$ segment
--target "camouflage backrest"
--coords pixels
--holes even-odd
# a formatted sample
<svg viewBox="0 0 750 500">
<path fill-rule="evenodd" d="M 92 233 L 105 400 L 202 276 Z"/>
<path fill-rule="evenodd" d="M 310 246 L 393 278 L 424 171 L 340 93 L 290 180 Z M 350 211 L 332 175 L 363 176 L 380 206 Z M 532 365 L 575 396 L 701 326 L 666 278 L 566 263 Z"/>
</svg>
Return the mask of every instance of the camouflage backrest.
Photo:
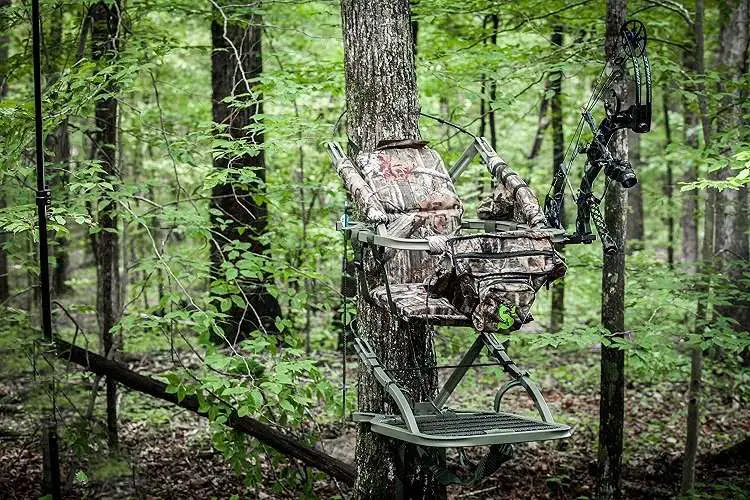
<svg viewBox="0 0 750 500">
<path fill-rule="evenodd" d="M 376 195 L 388 218 L 386 232 L 391 236 L 419 238 L 441 234 L 452 234 L 460 228 L 463 205 L 456 192 L 452 181 L 440 156 L 423 142 L 417 141 L 389 141 L 380 144 L 376 151 L 361 153 L 354 159 L 364 180 Z"/>
</svg>

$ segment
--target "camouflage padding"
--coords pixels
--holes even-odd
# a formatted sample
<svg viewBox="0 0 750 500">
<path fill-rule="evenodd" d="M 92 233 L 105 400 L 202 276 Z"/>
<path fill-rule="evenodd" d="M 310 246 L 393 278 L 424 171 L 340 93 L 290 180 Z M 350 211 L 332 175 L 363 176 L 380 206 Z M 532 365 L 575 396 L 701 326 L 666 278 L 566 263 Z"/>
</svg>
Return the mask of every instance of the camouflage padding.
<svg viewBox="0 0 750 500">
<path fill-rule="evenodd" d="M 456 193 L 451 179 L 440 156 L 430 148 L 425 147 L 385 148 L 384 150 L 357 154 L 356 161 L 365 180 L 376 194 L 387 213 L 424 212 L 443 210 L 462 209 L 462 204 Z"/>
<path fill-rule="evenodd" d="M 546 220 L 535 193 L 517 173 L 511 169 L 503 159 L 498 156 L 493 156 L 487 166 L 492 175 L 496 180 L 496 187 L 491 197 L 480 204 L 478 211 L 478 216 L 483 219 L 504 220 L 513 220 L 519 223 L 526 224 L 534 228 L 542 228 L 546 226 Z"/>
<path fill-rule="evenodd" d="M 447 298 L 458 310 L 471 318 L 475 328 L 480 331 L 497 330 L 499 321 L 498 310 L 502 305 L 513 320 L 507 329 L 517 329 L 524 323 L 530 320 L 530 310 L 537 290 L 542 286 L 564 275 L 566 268 L 563 260 L 555 250 L 550 240 L 551 230 L 530 230 L 491 234 L 484 234 L 452 238 L 447 243 L 448 248 L 431 289 L 436 295 Z"/>
<path fill-rule="evenodd" d="M 455 191 L 453 184 L 442 160 L 436 152 L 418 142 L 409 147 L 389 147 L 372 152 L 360 153 L 355 159 L 362 173 L 363 178 L 377 197 L 389 221 L 386 228 L 387 235 L 399 237 L 423 238 L 429 235 L 442 234 L 451 234 L 460 228 L 463 206 Z"/>
<path fill-rule="evenodd" d="M 514 220 L 515 209 L 515 205 L 512 194 L 503 183 L 496 183 L 496 187 L 490 196 L 481 201 L 477 209 L 477 215 L 480 219 L 489 220 L 505 220 L 509 221 Z"/>
<path fill-rule="evenodd" d="M 386 223 L 388 218 L 382 205 L 376 194 L 363 178 L 352 162 L 349 158 L 346 158 L 337 165 L 337 173 L 342 179 L 347 190 L 350 194 L 358 210 L 366 220 L 375 223 Z"/>
<path fill-rule="evenodd" d="M 444 298 L 440 297 L 429 296 L 426 286 L 421 283 L 390 284 L 391 296 L 398 315 L 404 319 L 416 319 L 431 320 L 437 323 L 444 322 L 459 324 L 468 322 L 467 317 L 459 311 Z M 386 286 L 378 286 L 371 291 L 371 296 L 379 306 L 387 310 L 389 307 Z"/>
</svg>

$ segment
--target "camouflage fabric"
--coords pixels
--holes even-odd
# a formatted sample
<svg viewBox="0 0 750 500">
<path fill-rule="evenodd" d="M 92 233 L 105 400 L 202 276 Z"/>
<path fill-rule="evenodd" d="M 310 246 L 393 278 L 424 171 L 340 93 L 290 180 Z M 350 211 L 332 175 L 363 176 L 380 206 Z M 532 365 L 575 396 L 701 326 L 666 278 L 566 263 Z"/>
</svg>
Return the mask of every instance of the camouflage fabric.
<svg viewBox="0 0 750 500">
<path fill-rule="evenodd" d="M 491 196 L 481 201 L 477 209 L 477 215 L 480 219 L 489 220 L 506 220 L 510 221 L 515 219 L 515 203 L 512 194 L 501 181 L 496 186 Z"/>
<path fill-rule="evenodd" d="M 429 296 L 427 288 L 421 283 L 390 284 L 392 299 L 398 315 L 404 319 L 418 319 L 433 320 L 437 322 L 446 322 L 462 323 L 467 321 L 467 317 L 459 311 L 444 298 Z M 371 296 L 379 306 L 387 310 L 389 305 L 385 286 L 379 286 L 371 291 Z"/>
<path fill-rule="evenodd" d="M 350 194 L 355 204 L 357 209 L 367 221 L 375 223 L 386 223 L 388 220 L 385 210 L 377 196 L 370 186 L 364 180 L 352 162 L 349 158 L 346 158 L 337 165 L 337 173 L 342 179 L 347 190 Z"/>
<path fill-rule="evenodd" d="M 491 158 L 487 166 L 496 181 L 496 187 L 491 197 L 480 204 L 477 213 L 480 218 L 496 220 L 513 220 L 519 223 L 526 224 L 533 228 L 542 228 L 546 226 L 546 219 L 535 194 L 522 178 L 508 166 L 502 158 L 496 156 Z"/>
<path fill-rule="evenodd" d="M 434 294 L 445 298 L 464 314 L 471 317 L 474 325 L 479 331 L 497 330 L 498 310 L 503 304 L 513 320 L 509 329 L 517 329 L 531 318 L 529 312 L 534 300 L 536 291 L 543 285 L 563 276 L 566 270 L 564 262 L 551 243 L 549 230 L 531 230 L 489 234 L 482 234 L 452 238 L 447 242 L 448 250 L 443 257 L 431 289 Z"/>
<path fill-rule="evenodd" d="M 459 229 L 463 206 L 455 191 L 453 184 L 442 160 L 436 152 L 424 146 L 424 142 L 416 142 L 410 147 L 398 147 L 388 146 L 372 152 L 360 153 L 356 158 L 356 163 L 360 168 L 364 179 L 378 198 L 389 220 L 386 230 L 390 236 L 420 238 L 436 234 L 450 234 Z M 397 146 L 408 146 L 410 143 L 401 141 Z"/>
<path fill-rule="evenodd" d="M 515 329 L 532 320 L 530 309 L 533 304 L 536 292 L 528 282 L 516 281 L 509 281 L 505 278 L 493 278 L 495 279 L 478 280 L 477 285 L 479 300 L 472 313 L 471 318 L 475 328 L 479 331 L 496 331 L 501 321 L 501 307 L 505 306 L 505 314 L 509 316 L 511 322 L 505 326 L 509 329 Z"/>
</svg>

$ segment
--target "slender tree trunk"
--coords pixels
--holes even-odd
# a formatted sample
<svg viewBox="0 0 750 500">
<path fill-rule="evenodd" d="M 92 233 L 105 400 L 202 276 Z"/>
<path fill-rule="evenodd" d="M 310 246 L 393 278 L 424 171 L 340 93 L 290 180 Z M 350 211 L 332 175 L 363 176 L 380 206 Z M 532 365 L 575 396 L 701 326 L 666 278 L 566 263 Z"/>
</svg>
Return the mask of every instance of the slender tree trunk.
<svg viewBox="0 0 750 500">
<path fill-rule="evenodd" d="M 120 295 L 118 218 L 116 202 L 105 192 L 97 204 L 99 231 L 97 238 L 97 317 L 103 354 L 110 359 L 116 359 L 116 346 L 112 331 L 119 318 L 121 307 Z M 118 102 L 116 96 L 117 86 L 115 81 L 110 80 L 106 82 L 107 95 L 99 97 L 95 102 L 94 158 L 99 162 L 103 171 L 101 180 L 109 182 L 116 188 L 119 182 L 119 173 L 116 161 L 118 145 Z M 92 24 L 92 57 L 103 68 L 114 62 L 118 52 L 120 40 L 120 17 L 119 4 L 115 3 L 98 2 L 90 7 L 89 12 Z M 114 380 L 107 378 L 106 385 L 107 425 L 108 444 L 112 450 L 118 449 L 117 414 L 117 386 Z"/>
<path fill-rule="evenodd" d="M 698 190 L 690 190 L 680 193 L 682 204 L 680 222 L 682 233 L 681 250 L 683 262 L 688 272 L 695 272 L 699 255 L 698 248 Z M 684 114 L 686 137 L 686 143 L 694 148 L 698 148 L 697 133 L 699 127 L 698 118 L 694 112 L 685 107 Z M 689 183 L 697 180 L 697 167 L 694 161 L 689 161 L 681 178 L 681 183 Z"/>
<path fill-rule="evenodd" d="M 552 84 L 547 78 L 544 88 L 542 101 L 540 103 L 537 126 L 537 130 L 529 154 L 527 158 L 530 160 L 536 159 L 540 153 L 546 131 L 550 124 L 550 120 L 548 116 L 548 112 L 550 100 L 546 96 L 548 91 L 551 90 Z"/>
<path fill-rule="evenodd" d="M 686 267 L 686 272 L 695 273 L 699 255 L 699 247 L 698 224 L 699 219 L 698 200 L 698 190 L 689 190 L 681 193 L 682 206 L 681 210 L 680 225 L 682 229 L 682 261 Z M 682 103 L 684 122 L 684 140 L 691 148 L 698 149 L 699 143 L 700 121 L 693 104 L 687 99 L 683 98 Z M 695 44 L 683 52 L 683 65 L 687 71 L 696 72 L 695 51 Z M 681 179 L 684 184 L 696 181 L 698 175 L 696 162 L 691 160 L 686 166 Z M 695 33 L 691 32 L 690 36 L 695 37 Z M 693 30 L 698 29 L 692 26 Z M 687 90 L 696 90 L 688 88 Z"/>
<path fill-rule="evenodd" d="M 549 100 L 550 104 L 553 147 L 553 177 L 562 166 L 565 148 L 563 126 L 562 99 L 561 95 L 563 71 L 556 71 L 549 76 L 549 85 L 553 93 Z M 550 331 L 556 332 L 562 329 L 564 321 L 564 311 L 565 285 L 564 280 L 559 280 L 552 285 L 551 298 Z M 552 45 L 556 48 L 562 47 L 563 41 L 563 25 L 556 25 L 551 38 Z M 560 209 L 561 224 L 565 227 L 565 208 L 563 203 Z M 564 246 L 560 245 L 556 250 L 564 255 Z"/>
<path fill-rule="evenodd" d="M 481 85 L 480 86 L 480 110 L 479 137 L 485 137 L 487 126 L 487 109 L 488 109 L 486 96 L 487 90 L 487 78 L 483 72 L 480 76 Z M 477 188 L 477 198 L 480 202 L 484 199 L 485 180 L 485 176 L 476 176 Z M 482 16 L 482 30 L 483 38 L 482 42 L 483 46 L 486 46 L 487 40 L 484 35 L 487 23 L 487 16 Z"/>
<path fill-rule="evenodd" d="M 621 484 L 624 410 L 624 350 L 603 344 L 601 354 L 601 390 L 597 480 L 597 499 L 622 499 Z M 624 251 L 626 191 L 618 184 L 612 183 L 606 193 L 604 217 L 607 229 L 619 248 L 614 255 L 604 255 L 602 278 L 602 323 L 612 337 L 621 337 L 624 330 L 625 255 Z M 620 29 L 625 19 L 627 0 L 607 0 L 605 52 L 608 60 L 614 56 L 618 42 Z M 624 159 L 629 158 L 626 133 L 621 131 L 614 136 L 610 144 L 613 156 Z M 628 89 L 625 79 L 616 82 L 618 93 L 624 96 Z"/>
<path fill-rule="evenodd" d="M 699 342 L 691 350 L 691 369 L 688 396 L 688 409 L 685 451 L 680 489 L 682 494 L 688 494 L 695 486 L 695 466 L 699 440 L 700 398 L 702 379 L 703 351 Z M 697 304 L 695 331 L 696 342 L 702 340 L 707 318 L 710 314 L 708 299 L 710 291 L 709 273 L 713 267 L 716 232 L 716 191 L 710 188 L 706 193 L 704 221 L 704 234 L 701 269 L 705 283 L 701 285 L 698 291 L 702 292 Z M 694 51 L 692 58 L 695 72 L 700 82 L 697 88 L 704 143 L 707 149 L 711 143 L 711 134 L 709 122 L 707 102 L 702 81 L 705 74 L 704 51 L 704 7 L 703 0 L 696 0 L 695 7 L 694 38 Z"/>
<path fill-rule="evenodd" d="M 641 183 L 639 182 L 627 191 L 627 196 L 628 206 L 626 224 L 626 238 L 628 242 L 628 249 L 638 249 L 642 248 L 644 237 L 644 218 L 643 201 Z M 629 133 L 627 137 L 629 155 L 631 163 L 636 171 L 639 171 L 642 165 L 640 149 L 641 149 L 641 138 L 639 134 L 633 133 Z"/>
<path fill-rule="evenodd" d="M 53 153 L 47 157 L 47 161 L 52 168 L 50 167 L 52 191 L 63 198 L 69 178 L 70 158 L 70 142 L 67 116 L 59 123 L 57 127 L 46 139 L 46 148 Z M 54 85 L 59 78 L 64 63 L 63 48 L 63 21 L 64 11 L 61 5 L 55 9 L 55 17 L 50 24 L 49 38 L 45 44 L 47 54 L 46 81 L 48 86 Z M 64 294 L 66 290 L 65 283 L 67 278 L 68 258 L 68 237 L 65 233 L 61 232 L 56 235 L 52 249 L 55 262 L 52 272 L 52 293 L 57 296 Z"/>
<path fill-rule="evenodd" d="M 667 161 L 665 170 L 664 191 L 667 201 L 667 208 L 666 223 L 668 235 L 667 236 L 667 261 L 669 269 L 674 269 L 674 189 L 673 170 L 671 161 Z M 665 146 L 667 149 L 671 146 L 672 140 L 669 110 L 669 90 L 665 87 L 662 98 L 665 127 Z"/>
<path fill-rule="evenodd" d="M 263 112 L 262 98 L 257 95 L 250 97 L 257 80 L 262 74 L 262 18 L 252 10 L 257 9 L 257 4 L 234 4 L 225 1 L 215 12 L 211 27 L 212 37 L 212 108 L 218 136 L 227 135 L 253 150 L 230 158 L 225 155 L 215 155 L 214 167 L 218 169 L 248 169 L 255 173 L 257 183 L 249 186 L 230 180 L 212 189 L 212 207 L 221 214 L 212 214 L 212 226 L 223 236 L 212 248 L 211 257 L 214 279 L 223 279 L 224 252 L 219 248 L 230 242 L 241 242 L 249 244 L 249 252 L 258 255 L 268 255 L 269 249 L 263 238 L 268 222 L 268 210 L 265 202 L 255 198 L 265 192 L 266 171 L 264 152 L 264 136 L 260 120 Z M 282 314 L 278 301 L 268 290 L 273 281 L 273 277 L 265 273 L 259 278 L 238 277 L 237 282 L 246 300 L 246 308 L 233 304 L 228 312 L 229 318 L 223 325 L 226 340 L 231 343 L 241 340 L 249 333 L 258 329 L 276 333 L 275 320 Z M 224 100 L 229 99 L 233 101 L 232 105 Z"/>
<path fill-rule="evenodd" d="M 0 303 L 8 299 L 10 293 L 8 259 L 7 253 L 4 246 L 7 239 L 5 234 L 0 230 Z M 9 41 L 7 33 L 4 32 L 0 34 L 0 101 L 6 97 L 7 93 L 7 75 L 2 73 L 8 58 L 8 49 Z M 0 0 L 0 14 L 10 5 L 10 0 Z M 0 209 L 4 209 L 6 205 L 4 192 L 0 192 Z"/>
<path fill-rule="evenodd" d="M 488 120 L 490 136 L 490 144 L 493 149 L 497 150 L 497 138 L 495 108 L 497 104 L 496 103 L 497 83 L 495 79 L 491 79 L 489 83 L 489 111 Z M 497 46 L 497 34 L 499 26 L 499 16 L 493 13 L 490 17 L 492 32 L 490 37 L 490 41 L 493 46 Z"/>
<path fill-rule="evenodd" d="M 372 2 L 365 0 L 343 0 L 341 6 L 344 35 L 348 131 L 355 148 L 370 152 L 383 139 L 420 138 L 418 126 L 419 105 L 413 54 L 408 0 L 397 0 L 390 2 Z M 370 432 L 366 425 L 361 425 L 358 434 L 355 460 L 358 474 L 353 497 L 363 499 L 408 498 L 445 498 L 446 492 L 420 457 L 415 448 Z M 428 368 L 435 363 L 431 333 L 423 322 L 402 323 L 362 300 L 358 301 L 358 335 L 368 339 L 385 367 L 424 366 L 426 372 L 415 372 L 402 382 L 417 401 L 434 396 L 438 385 L 435 371 Z M 359 410 L 365 412 L 394 413 L 395 407 L 369 372 L 361 369 L 359 375 Z M 413 281 L 418 270 L 405 266 L 390 268 L 393 281 Z"/>
<path fill-rule="evenodd" d="M 68 121 L 66 117 L 58 126 L 54 133 L 48 137 L 54 141 L 52 161 L 55 165 L 54 190 L 60 197 L 64 196 L 69 177 L 70 159 L 71 155 L 69 138 Z M 66 282 L 69 262 L 68 251 L 69 244 L 67 235 L 61 232 L 56 235 L 54 251 L 55 264 L 52 270 L 52 288 L 54 295 L 59 296 L 67 292 Z"/>
</svg>

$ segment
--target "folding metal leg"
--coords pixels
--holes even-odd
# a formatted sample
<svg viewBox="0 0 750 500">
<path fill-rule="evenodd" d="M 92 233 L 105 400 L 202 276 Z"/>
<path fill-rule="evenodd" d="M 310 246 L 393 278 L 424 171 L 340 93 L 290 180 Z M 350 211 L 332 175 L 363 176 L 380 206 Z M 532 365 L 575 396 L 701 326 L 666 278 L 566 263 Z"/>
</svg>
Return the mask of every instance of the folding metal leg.
<svg viewBox="0 0 750 500">
<path fill-rule="evenodd" d="M 518 386 L 522 386 L 534 403 L 535 407 L 543 421 L 547 423 L 553 424 L 554 422 L 551 412 L 538 387 L 528 376 L 527 372 L 520 370 L 510 358 L 501 342 L 491 333 L 483 333 L 482 337 L 487 346 L 491 356 L 500 362 L 504 368 L 514 379 L 507 383 L 498 391 L 495 397 L 494 406 L 494 410 L 498 413 L 502 398 L 509 389 Z"/>
<path fill-rule="evenodd" d="M 411 404 L 397 384 L 387 373 L 379 362 L 374 351 L 366 339 L 360 338 L 355 335 L 354 340 L 355 349 L 361 361 L 371 369 L 376 379 L 386 391 L 393 399 L 397 406 L 400 412 L 407 429 L 411 432 L 420 432 L 411 405 Z M 368 420 L 368 415 L 359 412 L 354 415 L 355 421 L 364 421 Z"/>
</svg>

